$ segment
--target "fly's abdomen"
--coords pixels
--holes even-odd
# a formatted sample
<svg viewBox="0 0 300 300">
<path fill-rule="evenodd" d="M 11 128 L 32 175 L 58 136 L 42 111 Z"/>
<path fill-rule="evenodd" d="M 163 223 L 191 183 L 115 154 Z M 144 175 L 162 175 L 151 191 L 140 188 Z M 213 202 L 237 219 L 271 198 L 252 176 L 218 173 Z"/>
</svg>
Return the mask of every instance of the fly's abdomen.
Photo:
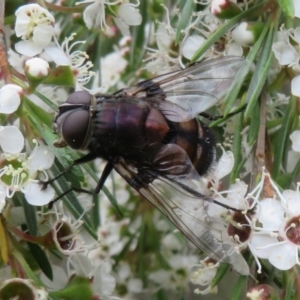
<svg viewBox="0 0 300 300">
<path fill-rule="evenodd" d="M 178 123 L 177 130 L 177 136 L 174 142 L 186 151 L 192 163 L 199 174 L 199 175 L 203 175 L 207 172 L 213 161 L 215 156 L 215 145 L 213 136 L 211 132 L 207 126 L 203 123 L 196 119 L 192 119 L 192 120 L 185 122 Z"/>
</svg>

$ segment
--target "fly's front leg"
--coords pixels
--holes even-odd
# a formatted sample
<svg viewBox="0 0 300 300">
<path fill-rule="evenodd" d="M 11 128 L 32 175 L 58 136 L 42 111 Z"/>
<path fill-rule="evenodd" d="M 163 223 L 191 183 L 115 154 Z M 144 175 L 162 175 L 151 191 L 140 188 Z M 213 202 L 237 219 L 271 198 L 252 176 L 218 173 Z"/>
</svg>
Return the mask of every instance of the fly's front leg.
<svg viewBox="0 0 300 300">
<path fill-rule="evenodd" d="M 56 180 L 65 174 L 69 172 L 70 172 L 73 167 L 73 166 L 82 164 L 88 162 L 97 158 L 97 157 L 98 156 L 93 153 L 92 153 L 87 154 L 87 155 L 73 161 L 73 163 L 62 172 L 53 178 L 47 181 L 40 181 L 40 183 L 42 186 L 42 190 L 45 190 L 49 184 L 53 183 Z"/>
<path fill-rule="evenodd" d="M 91 191 L 84 189 L 72 186 L 62 194 L 57 197 L 48 204 L 48 208 L 51 209 L 54 203 L 70 192 L 72 191 L 89 194 L 94 195 L 94 194 L 98 194 L 102 188 L 107 178 L 111 172 L 113 168 L 113 162 L 109 161 L 106 165 L 103 171 L 96 187 L 94 191 Z M 83 161 L 80 162 L 79 163 L 77 159 L 72 165 L 63 172 L 58 175 L 55 179 L 59 178 L 61 176 L 67 172 L 76 164 L 84 163 L 83 162 Z M 52 181 L 54 181 L 53 178 Z M 49 182 L 46 183 L 49 184 Z M 85 158 L 87 157 L 82 157 Z"/>
</svg>

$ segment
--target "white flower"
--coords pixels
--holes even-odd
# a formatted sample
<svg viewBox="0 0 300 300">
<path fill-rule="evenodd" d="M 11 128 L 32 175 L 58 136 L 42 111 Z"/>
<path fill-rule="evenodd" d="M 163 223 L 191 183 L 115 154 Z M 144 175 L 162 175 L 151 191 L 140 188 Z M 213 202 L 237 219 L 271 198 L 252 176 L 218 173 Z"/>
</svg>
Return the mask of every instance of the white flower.
<svg viewBox="0 0 300 300">
<path fill-rule="evenodd" d="M 90 80 L 90 79 L 96 74 L 89 69 L 93 67 L 92 61 L 87 61 L 88 57 L 87 53 L 82 51 L 77 51 L 71 52 L 73 47 L 79 43 L 84 43 L 86 42 L 78 41 L 69 46 L 70 41 L 74 40 L 75 32 L 69 38 L 65 38 L 65 41 L 59 46 L 52 44 L 45 48 L 45 51 L 54 62 L 59 66 L 70 66 L 76 78 L 79 85 L 83 85 L 87 84 Z"/>
<path fill-rule="evenodd" d="M 161 242 L 163 246 L 167 249 L 171 251 L 179 251 L 181 250 L 183 246 L 178 239 L 173 233 L 169 233 L 163 237 L 162 242 Z"/>
<path fill-rule="evenodd" d="M 197 50 L 199 50 L 206 40 L 205 38 L 199 35 L 192 35 L 188 37 L 187 38 L 184 42 L 181 47 L 181 52 L 184 57 L 188 59 L 191 59 L 195 54 Z"/>
<path fill-rule="evenodd" d="M 94 26 L 96 28 L 102 28 L 107 27 L 105 20 L 105 4 L 109 3 L 109 1 L 101 0 L 87 0 L 79 2 L 75 4 L 92 3 L 86 7 L 83 13 L 83 18 L 86 25 L 88 29 L 90 29 Z"/>
<path fill-rule="evenodd" d="M 294 16 L 300 18 L 300 2 L 297 0 L 293 0 L 294 8 Z"/>
<path fill-rule="evenodd" d="M 92 288 L 95 294 L 104 300 L 113 299 L 111 296 L 115 288 L 116 284 L 115 278 L 111 274 L 111 267 L 110 263 L 106 261 L 102 261 L 98 258 L 92 259 L 92 258 L 82 254 L 76 254 L 71 257 L 69 262 L 72 268 L 69 272 L 69 277 L 73 276 L 73 268 L 77 275 L 87 277 L 92 279 Z"/>
<path fill-rule="evenodd" d="M 246 22 L 241 22 L 232 32 L 232 37 L 239 45 L 244 46 L 248 46 L 253 44 L 254 40 L 254 35 L 252 31 L 248 30 L 248 23 Z"/>
<path fill-rule="evenodd" d="M 144 61 L 149 61 L 146 65 L 147 70 L 150 72 L 160 74 L 166 73 L 167 71 L 171 71 L 177 69 L 176 65 L 178 64 L 178 58 L 173 58 L 169 55 L 172 53 L 171 46 L 175 38 L 175 31 L 169 23 L 164 23 L 159 25 L 155 35 L 156 37 L 156 41 L 158 49 L 147 48 L 150 52 L 147 59 Z"/>
<path fill-rule="evenodd" d="M 300 97 L 300 75 L 298 75 L 294 77 L 291 81 L 291 92 L 294 96 L 299 97 Z"/>
<path fill-rule="evenodd" d="M 298 251 L 300 247 L 300 238 L 299 233 L 300 224 L 299 220 L 300 216 L 300 200 L 299 183 L 296 191 L 286 190 L 281 193 L 276 185 L 270 177 L 268 173 L 263 172 L 261 180 L 256 189 L 259 196 L 265 183 L 266 184 L 270 185 L 274 193 L 273 198 L 267 198 L 257 202 L 257 213 L 256 217 L 262 226 L 256 228 L 256 234 L 253 234 L 249 246 L 254 256 L 264 259 L 268 259 L 271 264 L 276 268 L 280 270 L 287 270 L 291 268 L 296 264 L 300 265 L 298 257 Z M 257 198 L 258 197 L 254 197 L 256 202 Z"/>
<path fill-rule="evenodd" d="M 48 178 L 44 170 L 50 168 L 54 161 L 54 155 L 48 146 L 38 146 L 37 144 L 28 158 L 26 153 L 20 153 L 24 145 L 24 139 L 22 135 L 16 127 L 10 126 L 3 128 L 3 131 L 8 131 L 5 137 L 9 144 L 5 145 L 6 151 L 9 147 L 9 151 L 2 153 L 1 158 L 0 181 L 0 187 L 5 189 L 5 194 L 0 196 L 11 198 L 18 191 L 23 192 L 28 203 L 39 206 L 47 204 L 54 198 L 55 192 L 54 190 L 50 185 L 43 191 L 38 179 L 36 179 L 38 172 L 43 172 L 46 178 Z"/>
<path fill-rule="evenodd" d="M 272 49 L 280 65 L 285 65 L 292 66 L 299 65 L 300 55 L 299 49 L 300 41 L 300 27 L 296 27 L 298 28 L 293 28 L 287 29 L 281 28 L 281 29 L 278 33 L 278 42 L 277 42 L 272 45 Z"/>
<path fill-rule="evenodd" d="M 18 108 L 20 104 L 21 99 L 20 98 L 20 94 L 21 96 L 23 90 L 20 86 L 13 84 L 8 84 L 3 86 L 0 90 L 0 113 L 9 114 L 15 112 Z"/>
<path fill-rule="evenodd" d="M 44 48 L 51 42 L 52 37 L 54 33 L 54 27 L 53 27 L 55 20 L 54 18 L 48 11 L 37 4 L 29 4 L 20 7 L 16 12 L 16 17 L 15 30 L 17 37 L 21 37 L 23 41 L 16 43 L 15 47 L 17 51 L 21 54 L 31 57 L 41 53 Z"/>
<path fill-rule="evenodd" d="M 226 151 L 222 148 L 223 153 L 220 159 L 219 159 L 215 168 L 213 171 L 213 175 L 211 176 L 215 182 L 216 182 L 223 178 L 231 172 L 233 168 L 234 164 L 234 156 L 232 152 L 233 151 Z"/>
<path fill-rule="evenodd" d="M 291 133 L 290 138 L 292 142 L 292 149 L 295 151 L 300 152 L 300 130 L 297 130 Z"/>
<path fill-rule="evenodd" d="M 26 61 L 25 66 L 26 73 L 31 76 L 34 77 L 42 78 L 48 76 L 50 69 L 48 62 L 43 59 L 35 57 L 36 58 L 32 58 Z"/>
<path fill-rule="evenodd" d="M 128 291 L 131 293 L 141 293 L 143 289 L 143 283 L 141 279 L 137 278 L 133 278 L 129 279 L 129 280 L 127 284 Z"/>
<path fill-rule="evenodd" d="M 278 61 L 280 65 L 292 65 L 298 62 L 299 58 L 299 56 L 297 52 L 293 46 L 283 41 L 278 41 L 272 45 L 272 49 L 274 53 L 274 54 Z"/>
<path fill-rule="evenodd" d="M 116 51 L 106 55 L 105 57 L 101 58 L 100 65 L 101 63 L 101 87 L 106 91 L 111 87 L 117 84 L 120 79 L 120 74 L 124 71 L 128 64 L 127 60 L 123 58 L 123 53 L 120 51 Z"/>
<path fill-rule="evenodd" d="M 211 5 L 211 12 L 216 15 L 217 15 L 222 12 L 222 9 L 228 5 L 229 5 L 230 0 L 229 2 L 229 0 L 212 0 Z"/>
<path fill-rule="evenodd" d="M 232 41 L 227 44 L 225 50 L 225 55 L 228 56 L 237 56 L 242 57 L 243 55 L 243 50 L 242 46 L 237 43 Z"/>
<path fill-rule="evenodd" d="M 200 262 L 199 269 L 193 273 L 192 277 L 191 278 L 191 283 L 196 284 L 207 288 L 198 288 L 193 291 L 197 294 L 201 294 L 216 293 L 217 291 L 217 285 L 213 288 L 211 288 L 211 284 L 217 272 L 217 271 L 219 264 L 207 263 L 205 261 L 201 261 L 203 262 Z"/>
<path fill-rule="evenodd" d="M 142 17 L 139 12 L 140 11 L 134 7 L 139 5 L 139 3 L 135 5 L 134 5 L 130 3 L 122 3 L 118 8 L 118 12 L 117 10 L 118 17 L 115 17 L 114 20 L 121 32 L 124 36 L 130 36 L 129 26 L 135 26 L 140 25 L 142 21 Z"/>
<path fill-rule="evenodd" d="M 122 1 L 98 0 L 84 0 L 75 4 L 92 3 L 85 8 L 83 15 L 84 21 L 86 25 L 89 29 L 93 27 L 98 28 L 105 29 L 108 27 L 106 23 L 105 17 L 105 5 L 114 16 L 113 19 L 123 35 L 128 36 L 130 35 L 129 26 L 136 26 L 141 24 L 142 18 L 139 10 L 135 8 L 139 5 L 139 1 L 135 4 L 127 2 L 122 3 Z M 112 7 L 118 5 L 116 10 Z"/>
</svg>

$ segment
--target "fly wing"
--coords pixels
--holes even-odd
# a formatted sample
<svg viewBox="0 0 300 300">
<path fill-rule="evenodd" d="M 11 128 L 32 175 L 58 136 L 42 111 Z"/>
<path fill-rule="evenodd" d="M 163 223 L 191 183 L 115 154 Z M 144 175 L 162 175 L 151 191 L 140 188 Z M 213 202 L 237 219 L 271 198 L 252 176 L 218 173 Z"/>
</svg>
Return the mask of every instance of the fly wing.
<svg viewBox="0 0 300 300">
<path fill-rule="evenodd" d="M 231 246 L 223 242 L 225 233 L 222 222 L 208 215 L 207 210 L 212 203 L 210 198 L 202 194 L 199 184 L 201 178 L 195 178 L 195 173 L 189 160 L 181 153 L 179 153 L 180 161 L 175 164 L 170 161 L 174 151 L 170 145 L 165 145 L 158 153 L 157 157 L 153 163 L 152 167 L 146 166 L 138 166 L 131 162 L 126 161 L 122 159 L 114 165 L 114 169 L 136 190 L 145 198 L 164 214 L 193 244 L 211 258 L 217 261 L 228 262 L 231 251 Z M 218 222 L 218 230 L 216 225 Z M 195 182 L 192 178 L 196 179 Z"/>
<path fill-rule="evenodd" d="M 185 69 L 163 75 L 138 83 L 136 86 L 130 87 L 119 92 L 118 95 L 128 97 L 144 98 L 148 101 L 156 104 L 168 119 L 175 122 L 184 121 L 194 118 L 200 113 L 215 105 L 227 92 L 238 72 L 245 60 L 239 57 L 228 56 L 206 61 L 201 63 L 197 63 L 190 66 Z M 176 113 L 177 109 L 180 112 Z"/>
</svg>

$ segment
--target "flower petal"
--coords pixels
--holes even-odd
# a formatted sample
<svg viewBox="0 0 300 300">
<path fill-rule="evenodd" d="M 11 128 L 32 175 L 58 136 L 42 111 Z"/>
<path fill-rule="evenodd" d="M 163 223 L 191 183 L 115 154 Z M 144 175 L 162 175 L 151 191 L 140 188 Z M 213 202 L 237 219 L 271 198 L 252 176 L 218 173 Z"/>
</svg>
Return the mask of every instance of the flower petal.
<svg viewBox="0 0 300 300">
<path fill-rule="evenodd" d="M 120 5 L 118 10 L 118 14 L 127 25 L 134 26 L 140 25 L 142 21 L 142 17 L 138 9 L 134 8 L 131 4 L 127 3 L 124 3 Z"/>
<path fill-rule="evenodd" d="M 20 93 L 22 92 L 22 88 L 20 86 L 12 84 L 8 84 L 3 86 L 0 90 L 0 113 L 9 114 L 13 113 L 17 110 L 20 104 Z"/>
<path fill-rule="evenodd" d="M 49 204 L 50 201 L 54 199 L 55 194 L 55 190 L 50 186 L 49 186 L 44 190 L 41 189 L 41 185 L 35 182 L 32 182 L 22 188 L 22 190 L 28 203 L 32 205 L 38 206 L 42 206 L 48 204 Z"/>
<path fill-rule="evenodd" d="M 21 132 L 17 127 L 13 126 L 7 126 L 3 127 L 0 127 L 0 147 L 1 145 L 3 151 L 8 153 L 15 154 L 20 153 L 22 150 L 24 146 L 24 138 Z"/>
<path fill-rule="evenodd" d="M 36 172 L 34 171 L 39 171 L 47 169 L 51 167 L 54 161 L 55 157 L 54 153 L 52 152 L 48 146 L 42 145 L 43 146 L 39 146 L 35 147 L 28 159 L 28 167 L 31 171 Z"/>
<path fill-rule="evenodd" d="M 190 35 L 185 41 L 182 46 L 181 52 L 184 57 L 188 59 L 191 59 L 199 48 L 204 44 L 205 40 L 205 38 L 199 35 Z"/>
<path fill-rule="evenodd" d="M 33 42 L 28 40 L 29 41 L 21 41 L 15 44 L 15 48 L 17 52 L 23 55 L 30 57 L 32 57 L 42 52 L 43 48 L 43 46 L 34 44 Z"/>
<path fill-rule="evenodd" d="M 51 44 L 44 48 L 46 53 L 57 65 L 62 66 L 69 66 L 70 64 L 70 62 L 68 58 L 62 49 L 53 44 Z"/>
<path fill-rule="evenodd" d="M 266 198 L 264 199 L 258 203 L 259 207 L 259 210 L 257 214 L 257 218 L 263 225 L 263 229 L 266 230 L 273 230 L 278 231 L 280 227 L 284 220 L 284 210 L 280 202 L 274 199 L 270 198 Z"/>
<path fill-rule="evenodd" d="M 295 96 L 299 97 L 300 95 L 300 75 L 299 75 L 295 77 L 294 77 L 291 82 L 291 93 Z"/>
<path fill-rule="evenodd" d="M 0 184 L 0 213 L 2 213 L 2 211 L 6 203 L 6 187 L 4 185 Z"/>
<path fill-rule="evenodd" d="M 126 36 L 130 36 L 129 26 L 120 18 L 114 18 L 113 17 L 114 21 L 119 29 L 121 31 L 122 35 Z"/>
<path fill-rule="evenodd" d="M 285 243 L 287 244 L 282 244 L 275 247 L 273 247 L 272 251 L 269 256 L 269 262 L 276 268 L 280 270 L 288 270 L 292 268 L 296 263 L 296 257 L 298 257 L 297 251 L 297 247 L 291 244 Z"/>
</svg>

